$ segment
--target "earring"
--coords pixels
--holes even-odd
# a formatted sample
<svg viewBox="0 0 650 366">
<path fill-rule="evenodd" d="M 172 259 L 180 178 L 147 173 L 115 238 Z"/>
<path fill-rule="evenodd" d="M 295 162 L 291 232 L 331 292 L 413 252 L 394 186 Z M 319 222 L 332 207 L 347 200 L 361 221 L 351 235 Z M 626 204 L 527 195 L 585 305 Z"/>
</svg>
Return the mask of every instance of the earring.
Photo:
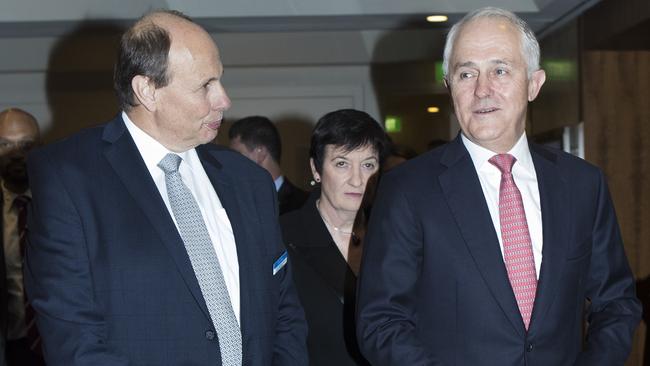
<svg viewBox="0 0 650 366">
<path fill-rule="evenodd" d="M 312 186 L 312 187 L 319 183 L 320 183 L 320 178 L 316 177 L 314 177 L 314 179 L 310 181 L 310 186 Z"/>
</svg>

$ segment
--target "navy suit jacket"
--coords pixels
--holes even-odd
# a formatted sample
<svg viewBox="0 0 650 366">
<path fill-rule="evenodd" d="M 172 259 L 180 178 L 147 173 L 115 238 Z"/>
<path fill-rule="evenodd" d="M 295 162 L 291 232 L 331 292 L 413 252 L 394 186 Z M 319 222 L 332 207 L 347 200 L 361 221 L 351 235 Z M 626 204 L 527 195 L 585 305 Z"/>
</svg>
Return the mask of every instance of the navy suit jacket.
<svg viewBox="0 0 650 366">
<path fill-rule="evenodd" d="M 107 125 L 86 130 L 66 140 L 49 145 L 31 154 L 28 165 L 33 198 L 29 224 L 29 246 L 26 259 L 25 279 L 27 291 L 37 313 L 37 323 L 44 342 L 44 351 L 48 365 L 220 365 L 219 342 L 183 243 L 170 215 L 122 119 L 118 117 Z M 288 265 L 273 275 L 273 264 L 284 251 L 277 216 L 276 193 L 270 176 L 248 159 L 235 152 L 210 144 L 197 147 L 198 155 L 230 219 L 236 243 L 239 266 L 243 365 L 307 365 L 305 319 L 293 287 Z"/>
<path fill-rule="evenodd" d="M 537 175 L 543 223 L 543 257 L 534 308 L 527 333 L 508 279 L 498 240 L 473 162 L 460 137 L 450 143 L 403 164 L 382 178 L 372 213 L 365 243 L 358 293 L 358 338 L 363 353 L 373 365 L 497 365 L 501 366 L 622 365 L 629 354 L 632 334 L 640 319 L 640 306 L 634 292 L 634 281 L 626 259 L 613 207 L 603 175 L 598 169 L 571 155 L 532 144 L 530 148 Z M 586 313 L 588 324 L 586 340 L 583 345 L 583 319 Z"/>
</svg>

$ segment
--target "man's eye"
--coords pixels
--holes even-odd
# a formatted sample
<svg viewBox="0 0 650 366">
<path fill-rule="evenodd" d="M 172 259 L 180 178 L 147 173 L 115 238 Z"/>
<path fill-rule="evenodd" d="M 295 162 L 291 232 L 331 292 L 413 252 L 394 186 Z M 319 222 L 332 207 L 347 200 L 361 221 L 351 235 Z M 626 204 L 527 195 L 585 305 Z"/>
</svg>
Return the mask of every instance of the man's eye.
<svg viewBox="0 0 650 366">
<path fill-rule="evenodd" d="M 472 73 L 468 72 L 461 72 L 460 75 L 460 79 L 468 79 L 472 77 L 473 76 Z"/>
<path fill-rule="evenodd" d="M 501 76 L 507 74 L 507 71 L 504 69 L 496 69 L 495 74 Z"/>
</svg>

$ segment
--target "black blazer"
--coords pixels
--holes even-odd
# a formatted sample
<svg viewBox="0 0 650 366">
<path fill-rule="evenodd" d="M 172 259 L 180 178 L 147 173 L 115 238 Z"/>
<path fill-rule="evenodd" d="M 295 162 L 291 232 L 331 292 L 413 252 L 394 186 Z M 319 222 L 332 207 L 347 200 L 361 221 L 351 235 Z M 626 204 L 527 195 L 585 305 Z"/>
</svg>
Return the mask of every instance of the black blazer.
<svg viewBox="0 0 650 366">
<path fill-rule="evenodd" d="M 368 365 L 359 352 L 355 336 L 354 318 L 356 277 L 337 248 L 316 208 L 316 200 L 321 192 L 316 189 L 301 208 L 280 217 L 284 241 L 288 251 L 297 291 L 305 312 L 309 329 L 308 336 L 308 346 L 310 365 L 336 366 L 353 365 Z"/>
<path fill-rule="evenodd" d="M 279 211 L 281 215 L 288 212 L 301 208 L 302 206 L 309 197 L 309 193 L 302 190 L 290 182 L 286 176 L 284 176 L 284 181 L 277 193 L 278 193 Z"/>
</svg>

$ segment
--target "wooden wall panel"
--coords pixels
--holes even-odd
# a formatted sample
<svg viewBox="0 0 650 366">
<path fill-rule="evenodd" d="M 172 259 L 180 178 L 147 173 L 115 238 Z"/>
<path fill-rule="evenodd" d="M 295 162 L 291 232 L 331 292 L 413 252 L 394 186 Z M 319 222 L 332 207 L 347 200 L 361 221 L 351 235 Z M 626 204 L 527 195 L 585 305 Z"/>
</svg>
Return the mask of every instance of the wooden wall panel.
<svg viewBox="0 0 650 366">
<path fill-rule="evenodd" d="M 583 54 L 583 113 L 585 124 L 585 158 L 602 168 L 607 176 L 621 228 L 626 250 L 631 266 L 643 292 L 638 294 L 647 301 L 650 296 L 650 52 L 645 51 L 631 52 L 599 51 L 588 51 Z M 647 348 L 650 338 L 647 334 L 647 326 L 643 323 L 637 332 L 633 351 L 627 365 L 641 366 L 650 364 L 650 355 L 646 355 L 647 361 L 643 361 L 643 352 L 650 352 Z"/>
</svg>

